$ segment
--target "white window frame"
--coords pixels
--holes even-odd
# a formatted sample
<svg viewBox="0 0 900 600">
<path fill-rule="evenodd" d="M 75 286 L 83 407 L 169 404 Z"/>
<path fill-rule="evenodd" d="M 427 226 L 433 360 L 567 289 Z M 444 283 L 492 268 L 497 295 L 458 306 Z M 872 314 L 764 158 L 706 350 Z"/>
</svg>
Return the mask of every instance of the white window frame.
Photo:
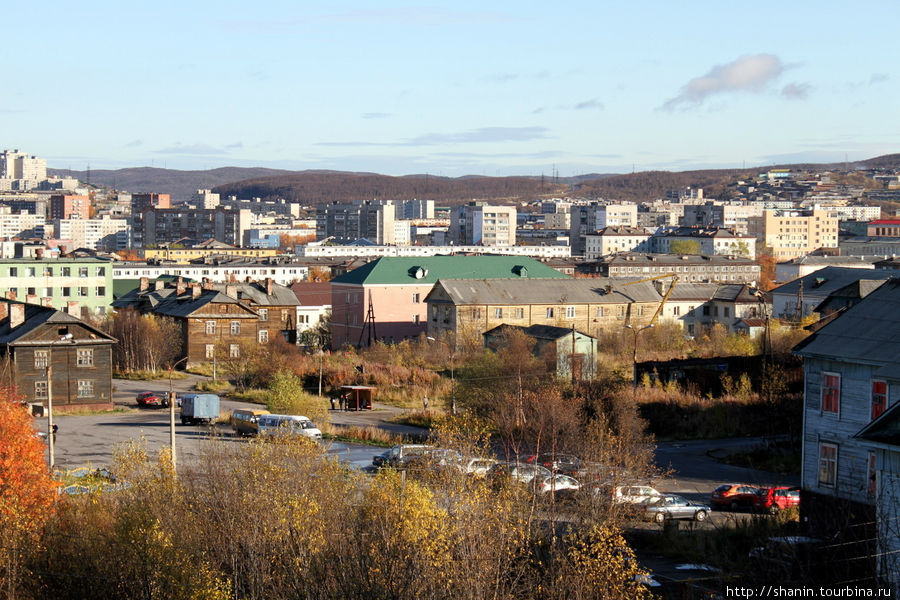
<svg viewBox="0 0 900 600">
<path fill-rule="evenodd" d="M 34 382 L 34 396 L 35 400 L 48 400 L 48 389 L 46 380 L 39 380 Z"/>
<path fill-rule="evenodd" d="M 240 358 L 240 348 L 239 344 L 230 344 L 229 349 L 229 354 L 230 358 Z"/>
<path fill-rule="evenodd" d="M 217 322 L 214 320 L 208 320 L 205 325 L 206 329 L 206 335 L 216 335 Z"/>
<path fill-rule="evenodd" d="M 818 486 L 831 489 L 836 488 L 838 472 L 839 448 L 838 444 L 830 442 L 820 442 L 818 450 Z M 823 451 L 827 449 L 835 451 L 833 457 L 823 457 Z M 823 478 L 823 473 L 826 473 L 826 469 L 830 470 L 831 478 Z"/>
<path fill-rule="evenodd" d="M 77 398 L 90 398 L 94 397 L 94 380 L 77 380 Z"/>
<path fill-rule="evenodd" d="M 566 306 L 565 310 L 565 314 L 567 319 L 574 319 L 576 316 L 576 307 L 574 306 Z"/>
<path fill-rule="evenodd" d="M 259 320 L 265 323 L 268 319 L 268 309 L 263 308 L 259 309 L 258 308 Z"/>
<path fill-rule="evenodd" d="M 241 331 L 241 324 L 239 320 L 232 320 L 230 323 L 230 333 L 233 335 L 240 335 Z"/>
<path fill-rule="evenodd" d="M 94 367 L 94 353 L 93 349 L 78 349 L 76 352 L 76 365 L 79 367 Z"/>
<path fill-rule="evenodd" d="M 49 350 L 34 350 L 34 369 L 46 369 L 49 363 Z"/>
<path fill-rule="evenodd" d="M 262 344 L 266 344 L 269 340 L 268 331 L 267 329 L 260 329 L 258 332 L 258 343 Z"/>
<path fill-rule="evenodd" d="M 208 359 L 213 359 L 215 355 L 215 344 L 206 344 L 205 347 L 205 358 Z"/>
</svg>

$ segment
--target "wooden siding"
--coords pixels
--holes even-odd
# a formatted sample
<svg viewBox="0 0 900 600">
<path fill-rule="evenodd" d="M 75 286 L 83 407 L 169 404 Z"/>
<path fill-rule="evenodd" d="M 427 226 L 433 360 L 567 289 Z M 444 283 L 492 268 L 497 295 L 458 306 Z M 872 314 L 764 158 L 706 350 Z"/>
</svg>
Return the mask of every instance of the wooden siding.
<svg viewBox="0 0 900 600">
<path fill-rule="evenodd" d="M 112 343 L 79 344 L 54 344 L 51 353 L 51 367 L 53 401 L 55 409 L 107 407 L 112 405 Z M 25 401 L 30 402 L 46 403 L 46 399 L 36 399 L 35 394 L 35 383 L 45 384 L 47 380 L 46 368 L 42 367 L 35 367 L 35 351 L 50 351 L 50 346 L 24 346 L 13 348 L 11 356 L 15 369 L 15 382 Z M 78 366 L 78 350 L 93 350 L 93 366 Z M 89 381 L 92 385 L 92 395 L 78 396 L 79 381 Z"/>
</svg>

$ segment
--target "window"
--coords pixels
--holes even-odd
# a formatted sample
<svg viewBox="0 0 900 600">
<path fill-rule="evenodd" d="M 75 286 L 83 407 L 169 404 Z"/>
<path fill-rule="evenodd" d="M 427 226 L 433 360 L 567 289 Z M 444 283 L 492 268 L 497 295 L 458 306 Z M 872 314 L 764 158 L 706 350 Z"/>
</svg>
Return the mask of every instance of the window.
<svg viewBox="0 0 900 600">
<path fill-rule="evenodd" d="M 77 352 L 77 367 L 94 367 L 94 358 L 93 349 L 78 349 Z"/>
<path fill-rule="evenodd" d="M 79 270 L 79 277 L 82 278 L 88 277 L 88 268 L 86 267 L 80 267 Z"/>
<path fill-rule="evenodd" d="M 105 296 L 105 286 L 98 286 L 96 289 L 95 294 L 98 298 L 99 297 Z"/>
<path fill-rule="evenodd" d="M 472 311 L 472 318 L 473 320 L 477 320 L 481 318 L 481 309 L 479 308 L 473 308 Z"/>
<path fill-rule="evenodd" d="M 35 400 L 46 400 L 48 397 L 47 381 L 35 381 L 34 386 L 34 396 Z"/>
<path fill-rule="evenodd" d="M 517 319 L 523 319 L 524 317 L 524 309 L 522 308 L 515 308 L 514 311 L 514 318 Z"/>
<path fill-rule="evenodd" d="M 840 385 L 840 375 L 832 373 L 823 373 L 822 393 L 821 402 L 821 410 L 825 412 L 839 413 Z"/>
<path fill-rule="evenodd" d="M 258 309 L 259 319 L 259 320 L 263 322 L 267 321 L 268 317 L 268 309 Z"/>
<path fill-rule="evenodd" d="M 703 308 L 702 312 L 703 316 L 709 316 L 710 314 L 710 307 L 707 305 L 705 305 L 701 308 Z"/>
<path fill-rule="evenodd" d="M 34 369 L 45 368 L 48 366 L 49 360 L 49 350 L 34 350 Z"/>
<path fill-rule="evenodd" d="M 240 321 L 231 321 L 230 326 L 230 333 L 233 335 L 239 335 L 241 330 L 241 326 Z"/>
<path fill-rule="evenodd" d="M 554 308 L 550 307 L 546 308 L 546 318 L 550 319 L 555 317 L 555 313 Z"/>
<path fill-rule="evenodd" d="M 71 288 L 69 287 L 63 287 L 62 286 L 61 291 L 63 297 L 70 297 L 71 295 Z"/>
<path fill-rule="evenodd" d="M 96 275 L 99 276 L 105 276 L 105 267 L 100 266 L 102 267 L 96 267 Z"/>
<path fill-rule="evenodd" d="M 420 293 L 416 293 L 412 294 L 412 302 L 415 303 L 420 303 Z"/>
<path fill-rule="evenodd" d="M 674 307 L 673 305 L 673 316 L 679 316 L 680 314 L 680 306 L 675 305 Z"/>
<path fill-rule="evenodd" d="M 82 297 L 88 297 L 89 293 L 89 288 L 87 287 L 79 287 L 78 290 L 78 295 Z"/>
<path fill-rule="evenodd" d="M 730 311 L 729 307 L 723 307 L 723 316 L 727 318 L 728 317 L 730 316 Z"/>
<path fill-rule="evenodd" d="M 414 316 L 413 314 L 413 323 L 415 324 L 419 324 L 420 322 L 420 316 L 419 314 L 415 314 Z"/>
<path fill-rule="evenodd" d="M 268 330 L 263 329 L 258 331 L 258 343 L 263 344 L 268 343 L 269 339 L 268 332 Z"/>
<path fill-rule="evenodd" d="M 213 344 L 206 344 L 205 347 L 205 358 L 208 359 L 213 359 L 214 357 L 215 349 L 215 345 Z"/>
<path fill-rule="evenodd" d="M 26 270 L 26 276 L 29 277 L 35 277 L 36 275 L 36 268 L 34 267 L 27 267 Z"/>
<path fill-rule="evenodd" d="M 887 406 L 887 385 L 885 381 L 876 381 L 878 380 L 872 382 L 871 416 L 871 418 L 874 420 L 884 412 Z"/>
<path fill-rule="evenodd" d="M 826 487 L 835 487 L 836 481 L 838 450 L 838 445 L 830 443 L 820 443 L 819 452 L 819 474 L 818 479 L 819 485 Z"/>
<path fill-rule="evenodd" d="M 240 348 L 238 344 L 230 344 L 229 351 L 229 356 L 232 358 L 239 358 L 240 354 Z"/>
<path fill-rule="evenodd" d="M 503 317 L 503 311 L 502 307 L 498 307 L 494 308 L 494 318 L 497 319 L 502 319 Z"/>
<path fill-rule="evenodd" d="M 566 309 L 566 318 L 572 319 L 575 318 L 575 307 L 573 306 L 567 306 Z"/>
<path fill-rule="evenodd" d="M 868 463 L 867 486 L 867 494 L 869 498 L 874 498 L 877 494 L 877 481 L 876 460 L 876 456 L 874 452 L 870 451 L 868 453 Z"/>
<path fill-rule="evenodd" d="M 94 396 L 94 384 L 93 380 L 77 380 L 77 398 L 90 398 Z"/>
<path fill-rule="evenodd" d="M 18 268 L 16 267 L 13 267 L 9 268 L 9 276 L 12 277 L 17 277 L 18 275 Z"/>
<path fill-rule="evenodd" d="M 216 333 L 216 321 L 206 321 L 206 334 L 209 335 L 215 335 Z"/>
</svg>

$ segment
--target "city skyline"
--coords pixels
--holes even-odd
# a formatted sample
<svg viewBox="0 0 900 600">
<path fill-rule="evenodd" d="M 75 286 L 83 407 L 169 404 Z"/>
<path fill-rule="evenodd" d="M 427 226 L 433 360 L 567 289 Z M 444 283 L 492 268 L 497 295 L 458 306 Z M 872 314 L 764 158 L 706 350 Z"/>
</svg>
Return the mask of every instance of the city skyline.
<svg viewBox="0 0 900 600">
<path fill-rule="evenodd" d="M 48 167 L 81 170 L 149 166 L 188 170 L 233 166 L 361 171 L 398 175 L 427 172 L 439 175 L 542 175 L 740 167 L 778 163 L 853 161 L 895 152 L 898 129 L 892 101 L 900 87 L 891 67 L 900 45 L 890 28 L 900 10 L 893 2 L 863 1 L 848 12 L 846 5 L 829 2 L 806 6 L 761 1 L 746 15 L 724 5 L 702 2 L 685 8 L 661 2 L 626 7 L 577 2 L 547 10 L 534 4 L 441 2 L 426 6 L 397 1 L 378 7 L 359 1 L 332 6 L 266 2 L 249 14 L 245 4 L 162 2 L 144 6 L 51 3 L 38 20 L 22 3 L 5 8 L 11 27 L 5 47 L 6 62 L 30 69 L 40 86 L 22 78 L 0 98 L 1 145 L 47 158 Z"/>
</svg>

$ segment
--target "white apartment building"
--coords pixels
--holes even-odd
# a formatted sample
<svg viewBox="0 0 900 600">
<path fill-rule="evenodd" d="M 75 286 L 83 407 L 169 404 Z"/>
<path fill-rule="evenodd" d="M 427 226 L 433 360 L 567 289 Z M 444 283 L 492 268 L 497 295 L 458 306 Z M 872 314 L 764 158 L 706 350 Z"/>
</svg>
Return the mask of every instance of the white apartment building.
<svg viewBox="0 0 900 600">
<path fill-rule="evenodd" d="M 424 257 L 440 255 L 463 254 L 479 254 L 484 253 L 520 256 L 527 256 L 535 258 L 567 258 L 571 256 L 569 247 L 564 245 L 524 246 L 511 246 L 491 248 L 487 250 L 482 246 L 447 245 L 411 246 L 357 246 L 306 245 L 295 247 L 295 255 L 307 258 L 362 257 Z"/>
<path fill-rule="evenodd" d="M 293 283 L 306 280 L 309 267 L 295 264 L 270 264 L 241 261 L 231 261 L 223 264 L 193 264 L 189 265 L 155 264 L 140 262 L 119 262 L 113 264 L 113 279 L 139 279 L 144 276 L 153 279 L 165 275 L 188 278 L 198 282 L 205 278 L 215 283 L 226 283 L 235 281 L 258 280 L 268 278 L 277 284 L 289 286 Z"/>
<path fill-rule="evenodd" d="M 396 220 L 394 223 L 394 229 L 393 234 L 394 244 L 400 246 L 406 246 L 411 244 L 411 220 Z"/>
<path fill-rule="evenodd" d="M 882 211 L 880 206 L 837 206 L 818 204 L 814 204 L 813 210 L 827 211 L 837 214 L 840 221 L 851 220 L 867 222 L 880 219 Z"/>
<path fill-rule="evenodd" d="M 814 210 L 810 212 L 765 210 L 763 216 L 750 218 L 747 231 L 767 246 L 771 247 L 776 261 L 784 261 L 803 256 L 820 248 L 838 248 L 838 239 L 839 219 L 837 213 L 829 210 Z"/>
<path fill-rule="evenodd" d="M 113 251 L 125 249 L 130 246 L 130 227 L 126 219 L 115 219 L 105 216 L 100 219 L 57 219 L 53 221 L 54 225 L 55 235 L 58 239 L 72 240 L 74 248 L 89 248 L 98 250 Z"/>
<path fill-rule="evenodd" d="M 43 238 L 45 234 L 45 230 L 46 220 L 44 215 L 38 215 L 25 213 L 19 214 L 12 214 L 10 207 L 0 207 L 0 238 Z"/>
<path fill-rule="evenodd" d="M 616 227 L 621 226 L 636 227 L 638 219 L 637 214 L 637 205 L 632 203 L 603 204 L 594 203 L 586 205 L 573 205 L 570 209 L 570 243 L 574 255 L 583 255 L 585 251 L 585 235 L 593 234 L 607 227 Z"/>
<path fill-rule="evenodd" d="M 625 252 L 649 252 L 651 235 L 642 229 L 629 227 L 608 227 L 595 234 L 585 234 L 585 260 L 592 261 L 607 255 Z"/>
<path fill-rule="evenodd" d="M 30 156 L 16 149 L 14 150 L 5 150 L 0 153 L 0 179 L 7 180 L 13 180 L 33 182 L 33 184 L 47 179 L 47 174 L 46 161 L 35 156 Z M 35 187 L 33 185 L 28 185 L 27 188 Z"/>
<path fill-rule="evenodd" d="M 208 189 L 198 189 L 192 196 L 191 202 L 198 208 L 203 209 L 213 209 L 218 207 L 220 203 L 220 195 Z"/>
<path fill-rule="evenodd" d="M 476 201 L 459 207 L 452 211 L 452 215 L 449 233 L 451 241 L 457 244 L 482 246 L 501 247 L 514 246 L 517 221 L 517 211 L 515 207 L 505 206 L 494 206 L 481 202 Z"/>
</svg>

